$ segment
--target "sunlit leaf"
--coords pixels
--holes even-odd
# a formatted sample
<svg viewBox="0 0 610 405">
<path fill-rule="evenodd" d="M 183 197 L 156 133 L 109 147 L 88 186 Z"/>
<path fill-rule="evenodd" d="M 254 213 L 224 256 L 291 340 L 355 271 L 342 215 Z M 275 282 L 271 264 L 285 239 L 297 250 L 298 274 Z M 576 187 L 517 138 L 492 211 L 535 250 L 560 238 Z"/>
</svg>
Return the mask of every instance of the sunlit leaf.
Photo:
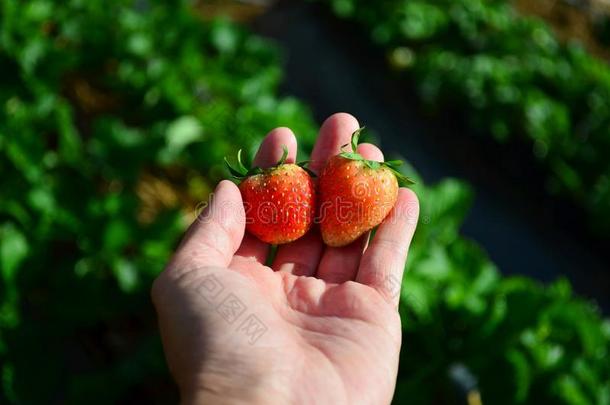
<svg viewBox="0 0 610 405">
<path fill-rule="evenodd" d="M 16 272 L 22 261 L 26 258 L 29 251 L 28 241 L 21 231 L 11 223 L 6 223 L 0 227 L 0 259 L 3 277 L 6 282 L 10 282 L 15 278 Z"/>
</svg>

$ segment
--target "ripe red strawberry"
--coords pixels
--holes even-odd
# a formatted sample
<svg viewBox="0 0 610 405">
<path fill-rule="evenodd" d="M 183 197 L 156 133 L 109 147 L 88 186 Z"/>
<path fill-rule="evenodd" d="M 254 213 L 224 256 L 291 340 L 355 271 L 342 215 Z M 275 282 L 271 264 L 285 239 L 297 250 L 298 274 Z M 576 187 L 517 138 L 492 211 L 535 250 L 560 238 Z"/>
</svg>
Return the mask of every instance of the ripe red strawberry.
<svg viewBox="0 0 610 405">
<path fill-rule="evenodd" d="M 302 167 L 304 163 L 294 164 L 284 164 L 288 151 L 284 147 L 284 153 L 277 165 L 266 169 L 257 167 L 247 170 L 241 161 L 241 150 L 238 154 L 238 169 L 234 168 L 226 161 L 230 171 L 234 178 L 242 180 L 239 186 L 244 204 L 246 216 L 246 229 L 262 241 L 273 244 L 284 244 L 298 239 L 308 231 L 314 219 L 316 203 L 316 197 L 313 182 L 309 173 Z"/>
<path fill-rule="evenodd" d="M 359 135 L 363 128 L 354 132 L 351 143 L 353 152 L 343 152 L 329 159 L 319 178 L 319 194 L 320 208 L 319 217 L 321 234 L 326 245 L 337 247 L 347 245 L 382 222 L 394 206 L 398 193 L 399 181 L 404 184 L 414 183 L 410 180 L 395 170 L 402 162 L 398 161 L 378 162 L 364 159 L 360 154 L 356 153 Z"/>
</svg>

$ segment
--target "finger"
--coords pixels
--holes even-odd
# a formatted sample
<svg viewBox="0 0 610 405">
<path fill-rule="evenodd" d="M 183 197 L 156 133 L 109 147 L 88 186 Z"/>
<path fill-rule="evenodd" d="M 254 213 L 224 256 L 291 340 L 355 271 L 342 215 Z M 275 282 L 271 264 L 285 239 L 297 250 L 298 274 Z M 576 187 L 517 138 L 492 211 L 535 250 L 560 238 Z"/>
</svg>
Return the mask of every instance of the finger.
<svg viewBox="0 0 610 405">
<path fill-rule="evenodd" d="M 336 113 L 325 120 L 321 127 L 319 135 L 311 155 L 310 169 L 316 173 L 320 172 L 328 158 L 339 153 L 342 145 L 350 142 L 352 133 L 359 128 L 359 123 L 352 115 L 345 113 Z"/>
<path fill-rule="evenodd" d="M 290 273 L 296 275 L 310 276 L 314 275 L 324 248 L 320 237 L 318 228 L 314 226 L 307 234 L 293 242 L 279 247 L 276 254 L 272 267 L 276 271 L 281 271 Z"/>
<path fill-rule="evenodd" d="M 217 186 L 208 205 L 189 228 L 168 267 L 168 271 L 186 272 L 204 266 L 217 266 L 226 267 L 230 262 L 243 237 L 245 228 L 245 215 L 240 192 L 236 185 L 230 181 L 224 179 Z"/>
<path fill-rule="evenodd" d="M 370 233 L 366 232 L 365 234 L 349 245 L 342 247 L 327 247 L 320 262 L 318 273 L 318 277 L 329 282 L 340 283 L 350 280 L 354 280 L 359 266 L 362 254 L 368 243 Z M 371 144 L 364 143 L 358 146 L 357 151 L 365 158 L 370 160 L 383 161 L 384 157 L 380 149 Z"/>
<path fill-rule="evenodd" d="M 368 248 L 362 256 L 357 276 L 356 281 L 370 286 L 376 289 L 389 300 L 398 306 L 399 293 L 406 259 L 409 246 L 416 228 L 419 211 L 418 199 L 414 192 L 405 188 L 400 188 L 397 201 L 389 215 L 378 228 Z"/>
<path fill-rule="evenodd" d="M 288 150 L 287 163 L 294 163 L 296 158 L 297 146 L 297 141 L 295 135 L 289 128 L 283 127 L 278 127 L 268 133 L 263 140 L 253 161 L 253 165 L 265 168 L 276 165 L 282 156 L 283 152 L 283 146 L 286 146 Z"/>
<path fill-rule="evenodd" d="M 281 159 L 283 152 L 283 147 L 286 146 L 288 150 L 288 155 L 286 161 L 290 163 L 296 160 L 297 143 L 295 135 L 289 128 L 280 127 L 269 132 L 262 142 L 253 161 L 253 165 L 265 168 L 275 165 Z M 240 247 L 236 253 L 237 256 L 254 258 L 261 263 L 265 263 L 269 250 L 269 245 L 252 235 L 246 233 Z"/>
<path fill-rule="evenodd" d="M 358 145 L 357 152 L 362 155 L 365 159 L 383 162 L 384 160 L 384 156 L 381 150 L 376 146 L 372 144 L 368 143 L 363 143 Z"/>
<path fill-rule="evenodd" d="M 354 280 L 360 261 L 362 254 L 367 243 L 369 233 L 367 233 L 348 245 L 340 247 L 326 247 L 318 268 L 317 277 L 331 283 L 342 283 L 350 280 Z"/>
</svg>

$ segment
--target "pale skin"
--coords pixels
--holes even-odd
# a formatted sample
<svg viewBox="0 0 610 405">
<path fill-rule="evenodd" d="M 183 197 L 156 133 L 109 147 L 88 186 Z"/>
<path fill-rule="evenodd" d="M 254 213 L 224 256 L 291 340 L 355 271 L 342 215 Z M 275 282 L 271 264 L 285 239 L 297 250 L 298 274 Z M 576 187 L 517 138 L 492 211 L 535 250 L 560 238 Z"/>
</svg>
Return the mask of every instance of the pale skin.
<svg viewBox="0 0 610 405">
<path fill-rule="evenodd" d="M 416 225 L 419 211 L 417 197 L 408 189 L 400 188 L 397 203 L 369 243 L 367 234 L 348 246 L 337 248 L 325 247 L 315 228 L 299 240 L 280 246 L 271 267 L 264 266 L 270 247 L 245 232 L 245 218 L 239 189 L 231 181 L 222 181 L 217 187 L 211 202 L 189 229 L 171 261 L 153 285 L 152 296 L 157 311 L 165 354 L 171 372 L 177 383 L 184 404 L 231 404 L 235 403 L 288 404 L 387 404 L 391 401 L 395 386 L 401 342 L 401 326 L 398 311 L 398 291 L 408 250 Z M 322 126 L 312 154 L 311 170 L 319 172 L 328 158 L 336 154 L 360 125 L 350 114 L 338 113 L 328 118 Z M 282 144 L 289 149 L 288 163 L 296 160 L 296 138 L 288 128 L 277 128 L 268 134 L 260 146 L 254 163 L 262 167 L 276 164 L 282 153 Z M 383 154 L 376 146 L 364 143 L 357 149 L 366 159 L 383 160 Z M 257 333 L 249 333 L 244 327 L 253 315 L 260 327 Z M 227 316 L 223 304 L 238 301 L 237 310 Z"/>
</svg>

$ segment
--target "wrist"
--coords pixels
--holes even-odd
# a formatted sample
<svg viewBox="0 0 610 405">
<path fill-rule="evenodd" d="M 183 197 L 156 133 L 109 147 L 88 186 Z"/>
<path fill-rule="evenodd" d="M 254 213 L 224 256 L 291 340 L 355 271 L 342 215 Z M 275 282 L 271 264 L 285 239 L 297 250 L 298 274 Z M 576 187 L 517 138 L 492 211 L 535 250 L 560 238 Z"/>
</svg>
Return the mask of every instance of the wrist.
<svg viewBox="0 0 610 405">
<path fill-rule="evenodd" d="M 181 405 L 219 404 L 217 405 L 232 404 L 272 404 L 269 397 L 273 397 L 268 390 L 264 390 L 258 381 L 252 381 L 247 378 L 242 379 L 238 377 L 222 376 L 217 375 L 204 377 L 201 383 L 180 389 Z"/>
<path fill-rule="evenodd" d="M 232 404 L 262 404 L 262 402 L 257 400 L 249 399 L 247 395 L 235 395 L 240 393 L 230 392 L 223 393 L 221 392 L 216 392 L 200 389 L 199 390 L 187 391 L 181 393 L 181 405 L 188 405 L 217 404 L 219 405 Z"/>
</svg>

